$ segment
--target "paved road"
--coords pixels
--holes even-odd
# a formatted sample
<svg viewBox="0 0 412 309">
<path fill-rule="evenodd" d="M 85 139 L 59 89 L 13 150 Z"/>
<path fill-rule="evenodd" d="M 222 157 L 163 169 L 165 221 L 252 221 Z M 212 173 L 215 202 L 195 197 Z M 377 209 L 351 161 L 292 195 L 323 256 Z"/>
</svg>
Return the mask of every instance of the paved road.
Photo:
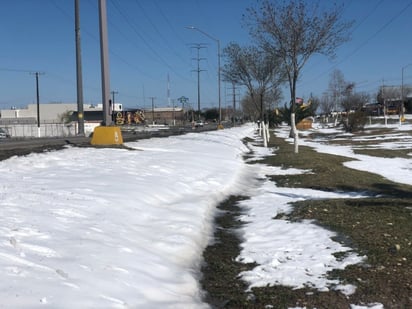
<svg viewBox="0 0 412 309">
<path fill-rule="evenodd" d="M 61 149 L 66 145 L 70 144 L 83 147 L 90 146 L 88 147 L 93 147 L 90 143 L 91 137 L 73 136 L 68 137 L 37 138 L 21 139 L 0 139 L 0 160 L 3 160 L 15 155 L 26 155 L 32 152 L 42 152 L 46 150 L 56 150 Z M 153 131 L 122 131 L 123 141 L 126 142 L 155 137 L 166 137 L 168 136 L 185 134 L 191 132 L 199 132 L 216 130 L 216 126 L 207 126 L 200 128 L 193 129 L 190 127 L 179 127 L 168 129 Z"/>
</svg>

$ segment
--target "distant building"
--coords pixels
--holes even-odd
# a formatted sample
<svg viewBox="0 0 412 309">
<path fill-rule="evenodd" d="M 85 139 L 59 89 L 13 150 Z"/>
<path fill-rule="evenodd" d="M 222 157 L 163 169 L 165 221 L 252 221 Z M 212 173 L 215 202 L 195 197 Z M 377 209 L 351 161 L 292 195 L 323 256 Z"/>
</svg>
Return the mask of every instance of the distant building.
<svg viewBox="0 0 412 309">
<path fill-rule="evenodd" d="M 39 104 L 40 123 L 62 123 L 66 117 L 77 111 L 77 103 L 48 103 L 44 104 Z M 0 123 L 4 124 L 11 123 L 37 123 L 37 104 L 28 104 L 26 108 L 13 108 L 0 110 Z M 84 104 L 83 107 L 85 117 L 85 121 L 91 120 L 92 121 L 99 121 L 103 120 L 103 108 L 102 104 Z M 115 106 L 115 112 L 122 111 L 122 104 L 116 103 Z"/>
<path fill-rule="evenodd" d="M 13 137 L 41 136 L 74 135 L 78 133 L 78 120 L 77 103 L 47 103 L 45 104 L 39 104 L 40 124 L 39 128 L 37 124 L 37 104 L 29 104 L 24 108 L 13 108 L 0 110 L 0 127 L 4 128 L 11 132 Z M 117 125 L 134 125 L 149 124 L 182 125 L 185 121 L 185 114 L 183 108 L 175 107 L 165 107 L 142 110 L 138 109 L 123 109 L 122 104 L 116 103 L 112 116 L 113 123 Z M 83 106 L 85 129 L 85 135 L 91 134 L 96 126 L 100 125 L 103 120 L 103 108 L 102 104 L 84 104 Z"/>
<path fill-rule="evenodd" d="M 167 124 L 165 125 L 183 124 L 185 115 L 183 108 L 179 107 L 164 107 L 160 108 L 147 109 L 144 111 L 146 123 L 149 124 Z"/>
<path fill-rule="evenodd" d="M 14 137 L 64 136 L 74 135 L 78 134 L 77 109 L 77 103 L 49 103 L 45 104 L 39 104 L 40 124 L 40 128 L 37 123 L 37 104 L 30 104 L 25 108 L 14 108 L 0 110 L 0 127 L 5 129 Z M 102 104 L 83 104 L 85 127 L 85 134 L 88 135 L 93 132 L 94 128 L 102 122 L 103 118 L 103 108 Z M 122 104 L 115 104 L 115 113 L 122 110 Z"/>
</svg>

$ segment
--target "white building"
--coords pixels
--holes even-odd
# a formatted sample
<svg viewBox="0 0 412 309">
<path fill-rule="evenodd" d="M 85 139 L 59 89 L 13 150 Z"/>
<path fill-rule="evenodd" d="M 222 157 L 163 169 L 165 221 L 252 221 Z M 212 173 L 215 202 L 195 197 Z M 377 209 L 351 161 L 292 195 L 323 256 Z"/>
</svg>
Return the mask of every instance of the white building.
<svg viewBox="0 0 412 309">
<path fill-rule="evenodd" d="M 48 103 L 46 104 L 39 104 L 40 127 L 38 127 L 37 120 L 37 104 L 30 104 L 25 108 L 13 108 L 0 110 L 0 126 L 8 131 L 12 137 L 28 137 L 51 136 L 68 136 L 78 134 L 77 122 L 71 122 L 67 123 L 67 117 L 77 110 L 77 103 Z M 103 117 L 103 108 L 102 104 L 84 104 L 83 109 L 85 113 L 96 114 L 99 119 L 99 111 Z M 87 123 L 87 119 L 85 117 L 85 134 L 89 135 L 93 130 L 102 120 L 91 121 L 91 123 Z M 116 103 L 114 112 L 122 111 L 122 104 Z"/>
<path fill-rule="evenodd" d="M 70 113 L 77 110 L 77 103 L 49 103 L 45 104 L 39 104 L 40 123 L 58 123 L 62 122 L 62 118 L 65 114 Z M 37 123 L 37 104 L 28 104 L 26 108 L 20 108 L 6 109 L 0 110 L 0 123 L 4 123 L 9 122 L 13 119 L 13 123 L 19 122 L 22 123 Z M 102 104 L 84 104 L 83 106 L 84 112 L 91 111 L 102 111 L 103 107 Z M 122 111 L 122 104 L 116 103 L 115 106 L 115 111 Z"/>
</svg>

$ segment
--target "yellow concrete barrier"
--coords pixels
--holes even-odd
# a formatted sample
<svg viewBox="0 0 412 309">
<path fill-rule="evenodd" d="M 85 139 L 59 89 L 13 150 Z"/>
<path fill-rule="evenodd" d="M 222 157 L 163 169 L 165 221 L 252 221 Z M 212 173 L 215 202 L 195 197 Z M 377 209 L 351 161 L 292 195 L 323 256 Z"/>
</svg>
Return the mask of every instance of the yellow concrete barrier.
<svg viewBox="0 0 412 309">
<path fill-rule="evenodd" d="M 116 126 L 99 126 L 94 129 L 93 136 L 91 142 L 92 145 L 119 145 L 123 144 L 123 140 L 120 128 Z"/>
</svg>

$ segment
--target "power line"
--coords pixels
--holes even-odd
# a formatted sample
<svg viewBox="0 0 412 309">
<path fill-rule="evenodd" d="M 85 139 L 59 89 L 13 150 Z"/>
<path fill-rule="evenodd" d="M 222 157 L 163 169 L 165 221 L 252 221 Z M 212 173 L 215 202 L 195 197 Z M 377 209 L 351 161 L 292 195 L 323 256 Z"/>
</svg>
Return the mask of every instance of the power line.
<svg viewBox="0 0 412 309">
<path fill-rule="evenodd" d="M 113 0 L 111 0 L 111 2 L 122 17 L 125 21 L 142 41 L 158 59 L 160 62 L 166 66 L 173 72 L 182 79 L 184 80 L 188 80 L 187 78 L 183 76 L 179 73 L 166 61 L 160 55 L 147 41 L 139 32 L 136 28 L 136 27 L 132 22 L 128 16 L 124 13 L 117 3 Z"/>
<path fill-rule="evenodd" d="M 135 2 L 138 6 L 155 31 L 162 40 L 164 42 L 165 42 L 171 52 L 176 56 L 184 63 L 186 63 L 185 59 L 178 53 L 175 50 L 169 42 L 167 38 L 161 33 L 155 23 L 154 23 L 146 12 L 144 8 L 139 1 L 140 0 L 135 0 Z"/>
<path fill-rule="evenodd" d="M 139 73 L 153 80 L 157 80 L 155 77 L 146 72 L 145 72 L 140 68 L 134 64 L 131 63 L 127 60 L 114 51 L 113 49 L 109 47 L 109 53 L 122 62 L 127 65 L 127 67 L 135 70 Z M 71 15 L 65 10 L 56 3 L 56 0 L 52 0 L 54 1 L 52 2 L 57 9 L 67 18 L 72 22 L 74 22 L 74 17 Z M 82 28 L 82 32 L 86 33 L 89 37 L 91 37 L 94 41 L 99 42 L 99 39 L 95 34 L 88 31 Z M 114 24 L 109 21 L 109 24 L 127 39 L 127 36 Z M 89 3 L 93 6 L 93 8 L 97 10 L 97 6 L 92 2 Z M 130 42 L 130 39 L 126 41 Z"/>
<path fill-rule="evenodd" d="M 341 61 L 336 64 L 338 64 L 342 63 L 347 60 L 363 47 L 368 43 L 380 33 L 394 21 L 404 13 L 412 4 L 412 2 L 411 2 L 408 4 L 403 8 L 394 16 L 387 22 L 381 27 L 373 34 L 361 44 L 356 48 L 345 58 Z"/>
<path fill-rule="evenodd" d="M 153 0 L 153 2 L 155 5 L 157 9 L 161 15 L 168 25 L 170 30 L 171 29 L 174 32 L 175 36 L 179 39 L 182 44 L 183 45 L 187 44 L 186 43 L 178 33 L 175 29 L 173 25 L 168 18 L 164 13 L 162 9 L 159 5 L 157 1 L 158 0 Z"/>
<path fill-rule="evenodd" d="M 35 71 L 35 70 L 18 69 L 10 68 L 1 68 L 0 66 L 0 71 L 16 72 L 25 73 L 31 73 Z"/>
<path fill-rule="evenodd" d="M 348 60 L 356 53 L 367 44 L 380 33 L 393 22 L 399 17 L 411 6 L 412 6 L 412 2 L 410 2 L 384 24 L 374 33 L 368 38 L 360 44 L 350 53 L 340 61 L 339 61 L 332 66 L 326 71 L 313 78 L 312 81 L 314 81 L 318 79 L 331 71 L 339 65 L 343 63 Z"/>
</svg>

